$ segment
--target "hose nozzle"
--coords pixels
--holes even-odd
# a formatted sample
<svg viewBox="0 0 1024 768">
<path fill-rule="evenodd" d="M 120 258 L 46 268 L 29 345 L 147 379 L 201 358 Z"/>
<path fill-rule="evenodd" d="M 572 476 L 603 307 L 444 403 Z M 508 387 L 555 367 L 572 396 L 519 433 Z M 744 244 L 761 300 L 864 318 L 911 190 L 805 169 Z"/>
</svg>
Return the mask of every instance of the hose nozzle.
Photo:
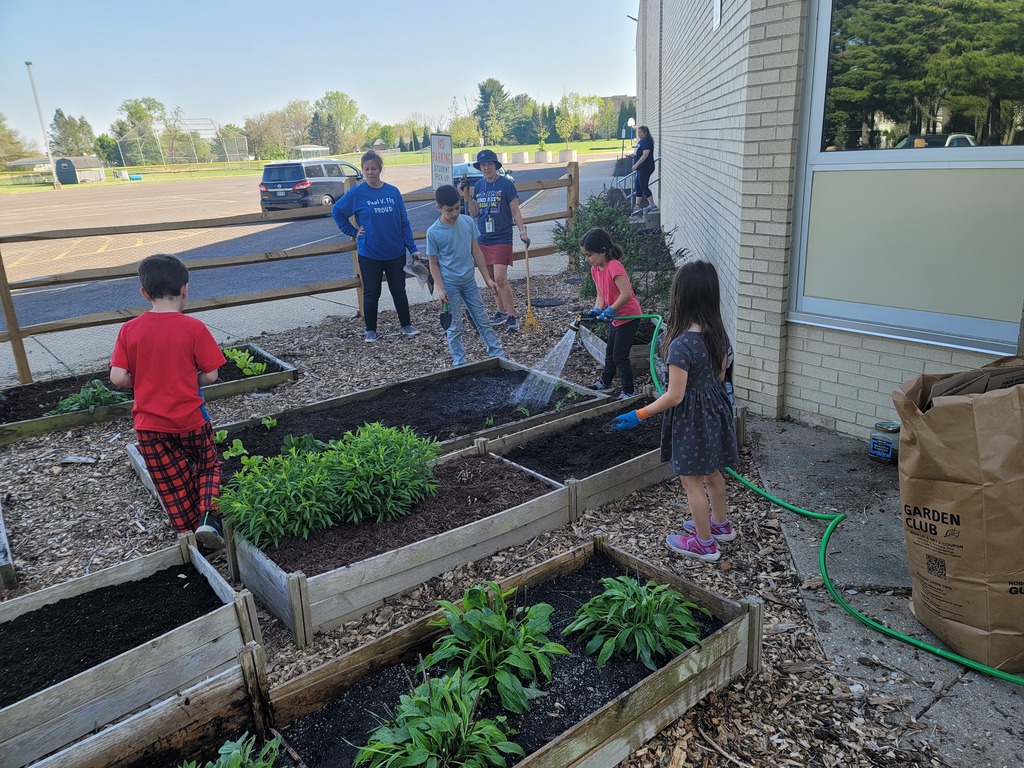
<svg viewBox="0 0 1024 768">
<path fill-rule="evenodd" d="M 579 314 L 569 325 L 569 329 L 574 332 L 578 333 L 580 329 L 583 319 L 583 315 Z"/>
</svg>

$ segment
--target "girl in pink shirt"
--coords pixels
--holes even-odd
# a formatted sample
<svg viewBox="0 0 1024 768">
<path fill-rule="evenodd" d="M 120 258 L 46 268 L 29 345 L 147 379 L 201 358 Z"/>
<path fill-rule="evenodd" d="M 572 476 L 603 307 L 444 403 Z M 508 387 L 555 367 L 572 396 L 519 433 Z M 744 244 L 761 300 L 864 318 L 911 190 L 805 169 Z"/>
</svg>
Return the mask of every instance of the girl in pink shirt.
<svg viewBox="0 0 1024 768">
<path fill-rule="evenodd" d="M 601 376 L 590 387 L 595 390 L 610 393 L 614 391 L 613 382 L 617 371 L 623 388 L 618 400 L 635 396 L 633 373 L 630 363 L 630 352 L 640 319 L 615 319 L 621 316 L 636 316 L 642 314 L 642 310 L 633 292 L 629 278 L 620 260 L 623 255 L 622 248 L 613 242 L 608 232 L 601 228 L 594 228 L 587 231 L 581 240 L 581 250 L 591 266 L 591 274 L 597 289 L 595 306 L 587 315 L 609 322 L 605 361 Z"/>
</svg>

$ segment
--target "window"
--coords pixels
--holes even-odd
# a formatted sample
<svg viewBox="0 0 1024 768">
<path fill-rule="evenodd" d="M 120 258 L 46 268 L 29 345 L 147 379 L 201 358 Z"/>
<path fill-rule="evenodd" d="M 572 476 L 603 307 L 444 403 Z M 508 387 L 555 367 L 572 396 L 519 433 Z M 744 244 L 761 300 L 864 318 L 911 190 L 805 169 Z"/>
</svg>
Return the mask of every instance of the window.
<svg viewBox="0 0 1024 768">
<path fill-rule="evenodd" d="M 324 170 L 322 166 L 318 164 L 305 165 L 306 178 L 320 178 L 324 177 Z"/>
<path fill-rule="evenodd" d="M 327 177 L 339 178 L 344 176 L 340 166 L 332 163 L 333 164 L 324 164 L 323 168 L 326 172 Z"/>
<path fill-rule="evenodd" d="M 964 134 L 981 146 L 1024 144 L 1024 4 L 1017 0 L 990 0 L 968 3 L 939 0 L 833 0 L 828 49 L 828 67 L 821 140 L 822 151 L 892 148 L 909 135 Z M 965 138 L 938 146 L 953 147 L 975 146 Z"/>
</svg>

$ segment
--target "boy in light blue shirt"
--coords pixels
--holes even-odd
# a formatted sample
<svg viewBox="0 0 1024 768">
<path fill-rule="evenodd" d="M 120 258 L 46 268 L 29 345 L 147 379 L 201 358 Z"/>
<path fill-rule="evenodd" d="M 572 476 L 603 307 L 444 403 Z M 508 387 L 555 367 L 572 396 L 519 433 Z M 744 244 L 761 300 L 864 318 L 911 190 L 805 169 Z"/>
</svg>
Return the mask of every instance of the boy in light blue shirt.
<svg viewBox="0 0 1024 768">
<path fill-rule="evenodd" d="M 490 324 L 480 291 L 475 279 L 474 269 L 479 270 L 489 288 L 496 292 L 498 287 L 488 273 L 482 252 L 477 241 L 477 226 L 471 217 L 460 214 L 461 196 L 453 185 L 444 185 L 435 190 L 435 203 L 441 217 L 427 230 L 427 253 L 430 271 L 443 307 L 446 303 L 453 319 L 447 331 L 447 342 L 455 367 L 468 363 L 462 339 L 463 325 L 463 304 L 480 333 L 489 357 L 504 357 L 504 351 Z"/>
</svg>

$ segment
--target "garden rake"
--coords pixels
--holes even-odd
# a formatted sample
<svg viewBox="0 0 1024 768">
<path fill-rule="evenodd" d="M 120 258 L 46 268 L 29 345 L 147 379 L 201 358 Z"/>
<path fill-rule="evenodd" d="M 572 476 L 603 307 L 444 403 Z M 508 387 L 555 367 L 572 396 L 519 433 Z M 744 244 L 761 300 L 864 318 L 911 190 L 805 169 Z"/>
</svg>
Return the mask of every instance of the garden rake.
<svg viewBox="0 0 1024 768">
<path fill-rule="evenodd" d="M 542 330 L 539 322 L 534 315 L 531 300 L 531 291 L 529 261 L 529 249 L 530 241 L 527 237 L 524 241 L 524 257 L 526 277 L 527 311 L 522 327 L 523 331 L 528 333 L 533 332 L 539 332 Z"/>
</svg>

